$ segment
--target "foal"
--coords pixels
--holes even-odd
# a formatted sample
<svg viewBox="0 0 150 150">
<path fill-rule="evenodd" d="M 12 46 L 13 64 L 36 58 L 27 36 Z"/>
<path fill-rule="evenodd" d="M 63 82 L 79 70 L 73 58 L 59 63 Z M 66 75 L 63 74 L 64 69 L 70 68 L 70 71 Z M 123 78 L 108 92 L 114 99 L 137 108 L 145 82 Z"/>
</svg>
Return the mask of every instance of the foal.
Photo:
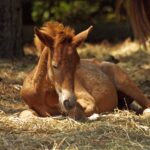
<svg viewBox="0 0 150 150">
<path fill-rule="evenodd" d="M 138 103 L 144 108 L 150 107 L 150 102 L 143 94 L 140 90 L 129 78 L 125 72 L 120 69 L 117 65 L 111 63 L 105 62 L 101 62 L 94 60 L 88 60 L 80 59 L 76 49 L 87 37 L 92 28 L 91 26 L 86 30 L 76 35 L 74 34 L 74 30 L 68 27 L 65 27 L 61 24 L 48 22 L 39 30 L 35 27 L 35 44 L 37 48 L 40 52 L 39 62 L 33 71 L 29 74 L 24 82 L 21 92 L 21 95 L 24 100 L 29 106 L 29 107 L 37 112 L 39 116 L 51 116 L 58 115 L 63 113 L 75 116 L 75 119 L 79 119 L 81 114 L 88 117 L 95 113 L 99 113 L 108 111 L 112 111 L 117 106 L 121 108 L 125 105 L 123 100 L 124 98 L 127 100 L 127 104 L 131 104 L 134 99 Z"/>
</svg>

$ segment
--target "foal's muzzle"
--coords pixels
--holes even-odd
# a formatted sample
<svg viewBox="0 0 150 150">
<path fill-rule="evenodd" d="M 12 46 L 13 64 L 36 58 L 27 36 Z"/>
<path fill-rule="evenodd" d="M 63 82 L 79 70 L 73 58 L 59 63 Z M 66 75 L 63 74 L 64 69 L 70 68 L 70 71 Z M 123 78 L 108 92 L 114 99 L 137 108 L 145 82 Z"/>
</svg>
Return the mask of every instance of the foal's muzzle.
<svg viewBox="0 0 150 150">
<path fill-rule="evenodd" d="M 76 97 L 73 92 L 65 89 L 60 89 L 62 90 L 57 90 L 57 92 L 59 96 L 59 100 L 60 106 L 62 110 L 62 112 L 67 112 L 71 110 L 71 109 L 75 107 L 76 103 Z"/>
<path fill-rule="evenodd" d="M 68 99 L 64 100 L 63 104 L 66 110 L 70 110 L 75 107 L 76 102 L 76 98 L 77 97 L 73 96 Z"/>
</svg>

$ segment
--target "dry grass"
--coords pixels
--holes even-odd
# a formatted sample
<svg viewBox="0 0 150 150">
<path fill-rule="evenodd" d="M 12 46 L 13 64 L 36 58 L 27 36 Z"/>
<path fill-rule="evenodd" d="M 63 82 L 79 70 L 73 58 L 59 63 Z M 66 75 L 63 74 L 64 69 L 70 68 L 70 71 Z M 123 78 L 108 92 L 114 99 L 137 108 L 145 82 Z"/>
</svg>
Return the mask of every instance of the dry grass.
<svg viewBox="0 0 150 150">
<path fill-rule="evenodd" d="M 150 123 L 149 119 L 145 119 L 127 111 L 118 111 L 108 114 L 104 114 L 100 116 L 99 120 L 92 122 L 77 122 L 71 119 L 67 118 L 63 120 L 56 120 L 49 118 L 37 118 L 25 120 L 20 119 L 14 115 L 9 116 L 5 114 L 1 113 L 0 126 L 1 133 L 0 148 L 2 149 L 6 148 L 7 149 L 136 149 L 148 149 L 150 140 Z"/>
<path fill-rule="evenodd" d="M 144 118 L 144 117 L 135 115 L 134 112 L 130 112 L 126 110 L 120 110 L 116 109 L 114 112 L 110 113 L 101 114 L 99 119 L 97 121 L 93 121 L 77 122 L 71 119 L 67 118 L 62 120 L 58 120 L 50 118 L 34 118 L 22 119 L 18 117 L 18 114 L 28 107 L 21 100 L 19 95 L 19 91 L 27 72 L 34 66 L 33 59 L 27 59 L 16 61 L 13 63 L 7 60 L 0 60 L 0 111 L 0 150 L 46 150 L 51 149 L 55 150 L 62 149 L 71 150 L 69 149 L 78 150 L 78 149 L 85 150 L 83 149 L 89 150 L 93 149 L 120 150 L 142 150 L 142 149 L 146 150 L 150 149 L 150 118 Z M 110 53 L 122 61 L 118 64 L 122 67 L 127 71 L 133 80 L 135 80 L 147 96 L 150 96 L 150 60 L 149 62 L 150 55 L 150 51 L 145 51 L 139 50 L 140 46 L 135 42 L 131 42 L 129 39 L 124 42 L 116 45 L 112 45 L 106 42 L 101 43 L 103 44 L 91 45 L 87 44 L 79 49 L 79 52 L 82 57 L 93 57 L 102 58 Z"/>
</svg>

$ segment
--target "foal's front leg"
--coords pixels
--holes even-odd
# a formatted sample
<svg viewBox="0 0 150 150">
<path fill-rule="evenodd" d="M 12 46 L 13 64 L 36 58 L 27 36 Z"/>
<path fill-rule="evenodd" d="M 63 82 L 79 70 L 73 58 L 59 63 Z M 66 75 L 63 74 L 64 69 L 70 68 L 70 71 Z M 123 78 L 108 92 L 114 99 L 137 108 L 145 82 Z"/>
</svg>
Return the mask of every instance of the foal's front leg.
<svg viewBox="0 0 150 150">
<path fill-rule="evenodd" d="M 27 76 L 23 84 L 23 86 L 21 90 L 21 96 L 26 103 L 28 104 L 29 108 L 33 109 L 34 110 L 39 114 L 37 115 L 44 116 L 42 117 L 48 116 L 47 110 L 47 106 L 45 102 L 45 96 L 46 94 L 44 89 L 44 85 L 46 81 L 47 68 L 48 54 L 48 50 L 47 48 L 43 50 L 41 54 L 37 65 L 33 71 Z"/>
<path fill-rule="evenodd" d="M 77 79 L 75 79 L 75 94 L 77 98 L 77 103 L 74 109 L 69 112 L 69 116 L 74 119 L 76 120 L 80 120 L 85 119 L 85 118 L 91 116 L 94 112 L 95 114 L 95 101 L 94 99 L 87 91 Z"/>
</svg>

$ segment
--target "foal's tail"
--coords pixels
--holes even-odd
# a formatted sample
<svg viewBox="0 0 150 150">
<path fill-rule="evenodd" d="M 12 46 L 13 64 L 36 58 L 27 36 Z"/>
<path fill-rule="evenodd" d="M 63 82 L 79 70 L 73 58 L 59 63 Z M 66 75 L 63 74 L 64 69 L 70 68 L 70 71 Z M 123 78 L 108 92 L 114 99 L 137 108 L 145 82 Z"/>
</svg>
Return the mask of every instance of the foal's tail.
<svg viewBox="0 0 150 150">
<path fill-rule="evenodd" d="M 119 59 L 118 59 L 111 55 L 106 55 L 108 56 L 104 57 L 104 61 L 110 62 L 116 64 L 120 62 Z"/>
</svg>

